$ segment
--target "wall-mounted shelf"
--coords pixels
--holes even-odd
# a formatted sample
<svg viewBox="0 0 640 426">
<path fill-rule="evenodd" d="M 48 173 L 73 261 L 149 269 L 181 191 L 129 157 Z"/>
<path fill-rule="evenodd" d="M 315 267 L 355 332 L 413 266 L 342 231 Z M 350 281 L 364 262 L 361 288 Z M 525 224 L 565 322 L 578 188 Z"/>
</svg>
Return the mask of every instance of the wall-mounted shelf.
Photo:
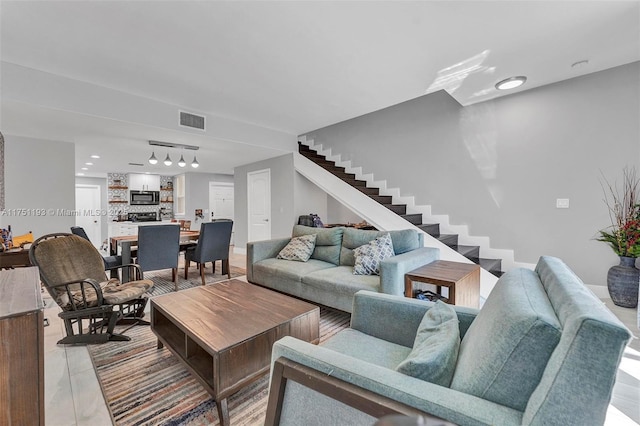
<svg viewBox="0 0 640 426">
<path fill-rule="evenodd" d="M 108 202 L 109 204 L 128 203 L 128 201 L 124 200 L 109 200 Z"/>
<path fill-rule="evenodd" d="M 160 190 L 163 191 L 167 191 L 172 192 L 173 190 L 173 188 L 167 187 L 161 187 Z"/>
<path fill-rule="evenodd" d="M 118 189 L 125 190 L 129 188 L 126 186 L 109 186 L 108 189 Z"/>
</svg>

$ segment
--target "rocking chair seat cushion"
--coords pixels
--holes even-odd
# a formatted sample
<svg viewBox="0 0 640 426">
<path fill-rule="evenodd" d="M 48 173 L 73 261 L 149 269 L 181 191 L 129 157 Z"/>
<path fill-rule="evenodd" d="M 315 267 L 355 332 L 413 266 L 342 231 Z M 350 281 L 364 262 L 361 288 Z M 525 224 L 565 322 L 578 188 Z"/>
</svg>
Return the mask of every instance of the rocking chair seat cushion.
<svg viewBox="0 0 640 426">
<path fill-rule="evenodd" d="M 104 302 L 113 305 L 120 304 L 140 297 L 153 287 L 153 281 L 144 279 L 121 284 L 118 279 L 110 279 L 99 284 L 102 290 Z M 96 294 L 92 287 L 85 286 L 85 293 L 87 302 L 86 306 L 82 305 L 82 292 L 80 288 L 70 292 L 73 298 L 77 307 L 92 307 L 98 306 Z M 73 310 L 66 293 L 60 293 L 59 304 L 66 310 Z"/>
<path fill-rule="evenodd" d="M 122 284 L 116 279 L 111 279 L 105 283 L 101 283 L 104 299 L 106 303 L 115 305 L 123 303 L 140 297 L 150 289 L 152 288 L 154 284 L 151 280 L 143 279 L 144 280 L 133 281 Z"/>
</svg>

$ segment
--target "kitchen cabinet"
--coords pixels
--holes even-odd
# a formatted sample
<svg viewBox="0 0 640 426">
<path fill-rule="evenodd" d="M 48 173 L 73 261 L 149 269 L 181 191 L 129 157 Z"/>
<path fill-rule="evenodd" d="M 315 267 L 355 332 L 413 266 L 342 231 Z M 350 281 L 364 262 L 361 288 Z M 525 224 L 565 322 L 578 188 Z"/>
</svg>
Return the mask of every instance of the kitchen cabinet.
<svg viewBox="0 0 640 426">
<path fill-rule="evenodd" d="M 149 191 L 160 191 L 160 176 L 151 174 L 133 174 L 133 173 L 128 176 L 130 190 Z"/>
</svg>

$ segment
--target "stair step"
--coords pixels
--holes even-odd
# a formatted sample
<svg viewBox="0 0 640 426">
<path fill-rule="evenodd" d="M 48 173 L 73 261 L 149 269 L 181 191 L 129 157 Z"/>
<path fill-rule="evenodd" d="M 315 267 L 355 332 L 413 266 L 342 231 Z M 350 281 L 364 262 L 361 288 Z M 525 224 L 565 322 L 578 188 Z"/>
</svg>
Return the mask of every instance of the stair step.
<svg viewBox="0 0 640 426">
<path fill-rule="evenodd" d="M 373 199 L 373 200 L 381 204 L 392 204 L 392 196 L 385 196 L 375 195 L 369 197 Z"/>
<path fill-rule="evenodd" d="M 402 205 L 388 204 L 384 204 L 384 206 L 395 213 L 399 214 L 400 215 L 405 215 L 406 213 L 406 208 L 407 206 L 403 204 Z"/>
<path fill-rule="evenodd" d="M 503 273 L 501 270 L 501 259 L 497 259 L 475 258 L 470 258 L 473 262 L 478 264 L 484 269 L 497 276 L 501 276 Z"/>
<path fill-rule="evenodd" d="M 478 246 L 457 245 L 454 248 L 457 252 L 470 259 L 473 258 L 479 258 L 480 252 L 480 247 Z"/>
<path fill-rule="evenodd" d="M 326 157 L 323 155 L 318 154 L 316 151 L 302 151 L 304 152 L 300 152 L 300 154 L 306 157 L 315 162 L 318 161 L 326 161 Z"/>
<path fill-rule="evenodd" d="M 357 187 L 365 187 L 367 186 L 367 182 L 362 180 L 350 179 L 343 180 L 352 186 Z"/>
<path fill-rule="evenodd" d="M 357 186 L 353 188 L 355 188 L 359 190 L 365 194 L 371 196 L 371 195 L 375 195 L 375 196 L 379 195 L 379 188 L 368 187 L 358 186 Z"/>
<path fill-rule="evenodd" d="M 423 224 L 418 226 L 418 229 L 419 228 L 428 234 L 434 237 L 438 237 L 440 234 L 439 224 L 435 223 L 437 224 Z"/>
<path fill-rule="evenodd" d="M 422 222 L 422 215 L 423 214 L 420 213 L 416 214 L 405 214 L 400 216 L 404 218 L 404 219 L 415 225 L 420 225 Z"/>
<path fill-rule="evenodd" d="M 437 238 L 439 241 L 448 246 L 453 247 L 458 245 L 458 235 L 456 234 L 440 234 Z"/>
</svg>

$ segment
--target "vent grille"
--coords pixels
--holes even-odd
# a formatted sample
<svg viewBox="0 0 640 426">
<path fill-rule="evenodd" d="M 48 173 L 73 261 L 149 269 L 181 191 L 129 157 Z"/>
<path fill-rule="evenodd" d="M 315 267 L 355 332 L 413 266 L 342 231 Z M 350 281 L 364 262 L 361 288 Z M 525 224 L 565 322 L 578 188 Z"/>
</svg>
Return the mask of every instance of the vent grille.
<svg viewBox="0 0 640 426">
<path fill-rule="evenodd" d="M 180 111 L 179 125 L 183 126 L 193 128 L 201 130 L 205 130 L 205 117 L 183 111 Z"/>
<path fill-rule="evenodd" d="M 144 164 L 140 163 L 135 163 L 129 162 L 128 164 L 132 166 L 144 166 Z"/>
</svg>

